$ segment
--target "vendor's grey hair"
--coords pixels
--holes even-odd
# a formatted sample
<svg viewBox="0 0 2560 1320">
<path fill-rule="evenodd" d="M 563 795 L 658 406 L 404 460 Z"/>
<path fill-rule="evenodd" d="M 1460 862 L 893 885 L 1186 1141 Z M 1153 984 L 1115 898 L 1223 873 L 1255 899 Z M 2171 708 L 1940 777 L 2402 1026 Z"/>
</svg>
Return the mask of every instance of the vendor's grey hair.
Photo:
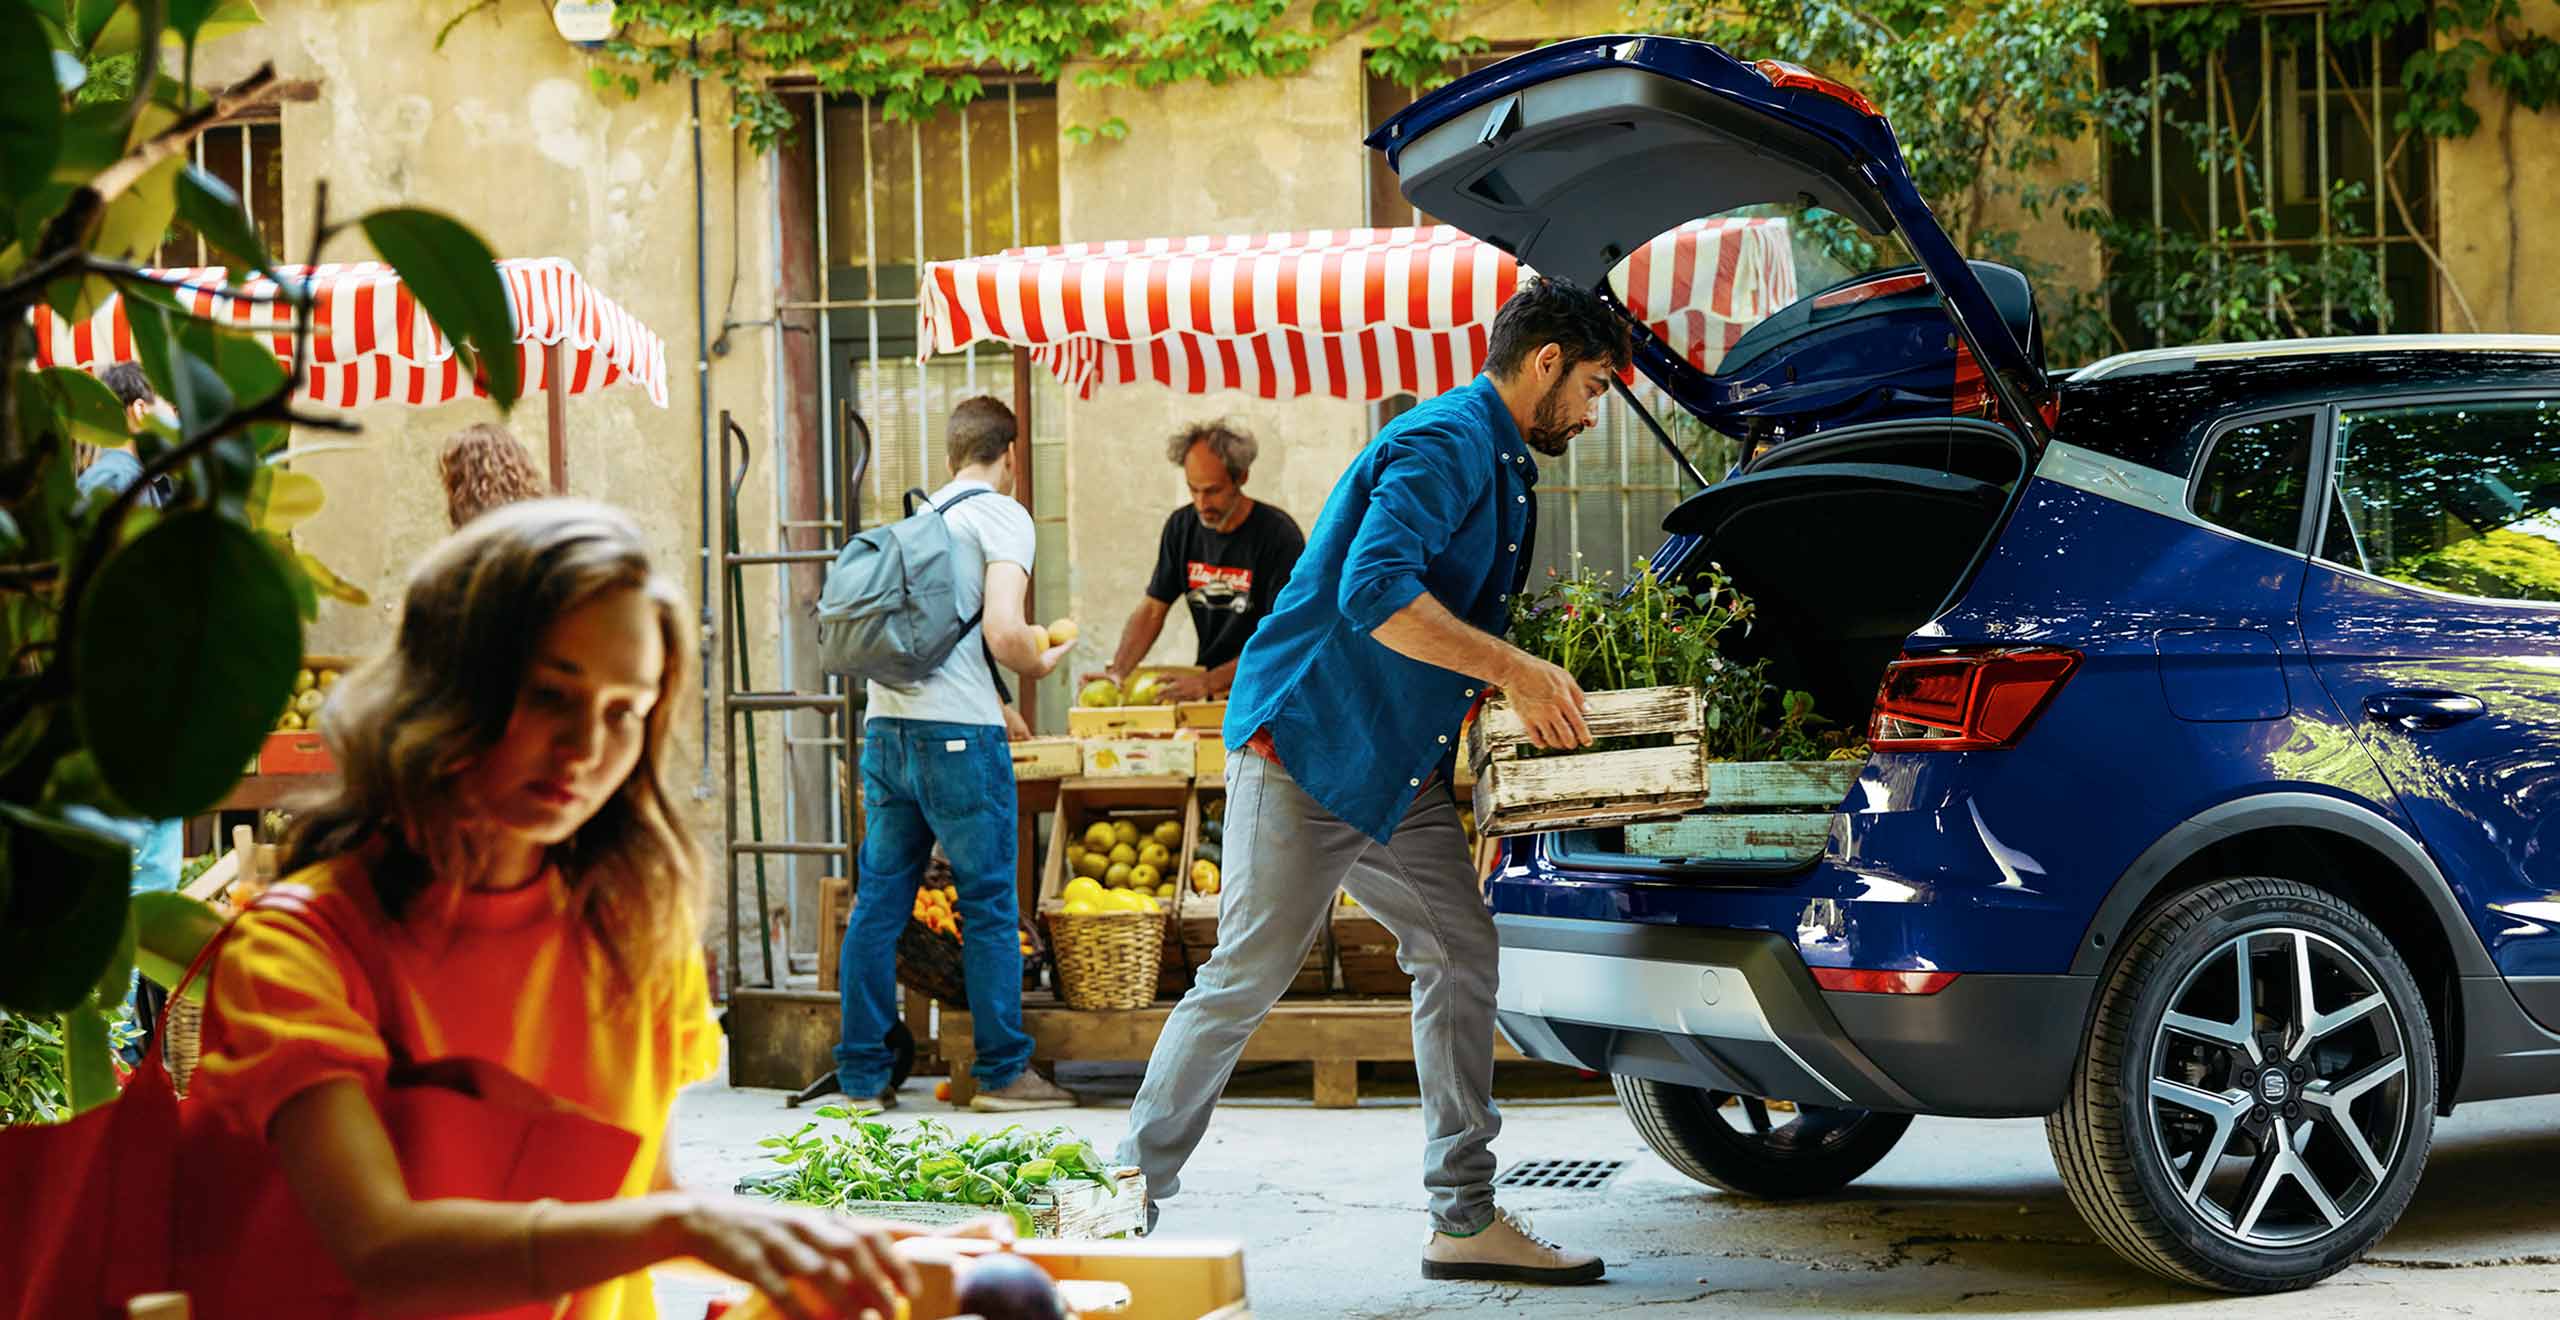
<svg viewBox="0 0 2560 1320">
<path fill-rule="evenodd" d="M 1168 447 L 1168 459 L 1177 466 L 1184 463 L 1194 444 L 1207 444 L 1212 452 L 1224 465 L 1232 481 L 1242 481 L 1247 477 L 1258 455 L 1258 442 L 1251 434 L 1232 422 L 1223 420 L 1196 424 L 1180 430 L 1172 437 Z"/>
</svg>

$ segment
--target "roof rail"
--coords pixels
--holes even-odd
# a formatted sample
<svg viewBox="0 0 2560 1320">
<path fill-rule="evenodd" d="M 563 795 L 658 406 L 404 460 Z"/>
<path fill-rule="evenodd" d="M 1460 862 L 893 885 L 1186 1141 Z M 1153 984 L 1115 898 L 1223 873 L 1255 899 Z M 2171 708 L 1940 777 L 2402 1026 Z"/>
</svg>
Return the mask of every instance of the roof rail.
<svg viewBox="0 0 2560 1320">
<path fill-rule="evenodd" d="M 2399 351 L 2560 353 L 2560 335 L 2500 334 L 2392 334 L 2260 341 L 2139 350 L 2108 357 L 2072 372 L 2066 379 L 2076 383 L 2111 377 L 2181 370 L 2204 363 L 2276 357 L 2346 354 Z"/>
</svg>

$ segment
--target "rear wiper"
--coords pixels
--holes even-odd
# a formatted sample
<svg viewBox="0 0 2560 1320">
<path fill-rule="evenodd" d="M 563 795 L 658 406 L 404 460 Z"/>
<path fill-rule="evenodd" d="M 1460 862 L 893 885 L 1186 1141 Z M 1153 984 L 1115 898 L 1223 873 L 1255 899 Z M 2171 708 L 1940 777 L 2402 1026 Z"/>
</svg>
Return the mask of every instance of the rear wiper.
<svg viewBox="0 0 2560 1320">
<path fill-rule="evenodd" d="M 1709 485 L 1708 481 L 1650 413 L 1637 399 L 1621 378 L 1611 372 L 1610 380 L 1613 387 L 1624 402 L 1642 421 L 1686 476 L 1701 489 Z"/>
</svg>

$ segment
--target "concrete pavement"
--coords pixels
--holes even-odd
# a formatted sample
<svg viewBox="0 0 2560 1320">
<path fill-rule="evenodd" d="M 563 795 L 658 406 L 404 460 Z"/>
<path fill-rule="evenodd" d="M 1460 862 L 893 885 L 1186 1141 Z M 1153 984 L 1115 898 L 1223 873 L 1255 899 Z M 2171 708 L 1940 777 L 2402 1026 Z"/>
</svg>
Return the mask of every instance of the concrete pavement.
<svg viewBox="0 0 2560 1320">
<path fill-rule="evenodd" d="M 2309 1292 L 2244 1300 L 2175 1288 L 2124 1263 L 2083 1228 L 2052 1169 L 2040 1121 L 1920 1120 L 1886 1161 L 1846 1192 L 1824 1203 L 1765 1204 L 1725 1195 L 1690 1182 L 1653 1157 L 1611 1101 L 1591 1096 L 1504 1102 L 1503 1164 L 1545 1158 L 1627 1159 L 1629 1166 L 1600 1192 L 1505 1192 L 1505 1204 L 1532 1217 L 1543 1235 L 1604 1252 L 1610 1279 L 1596 1288 L 1546 1289 L 1425 1283 L 1417 1273 L 1423 1235 L 1419 1110 L 1406 1100 L 1367 1100 L 1358 1110 L 1314 1110 L 1287 1072 L 1250 1079 L 1257 1098 L 1230 1099 L 1186 1175 L 1186 1193 L 1166 1203 L 1160 1235 L 1243 1239 L 1255 1314 L 1263 1320 L 1342 1316 L 1382 1320 L 1496 1311 L 1572 1318 L 1642 1311 L 1678 1316 L 1940 1315 L 2068 1316 L 2131 1310 L 2154 1316 L 2343 1317 L 2390 1314 L 2515 1316 L 2560 1314 L 2560 1098 L 2470 1106 L 2440 1123 L 2429 1171 L 2408 1214 L 2368 1261 Z M 759 1165 L 753 1141 L 802 1121 L 781 1108 L 781 1092 L 731 1090 L 714 1081 L 679 1101 L 677 1168 L 687 1184 L 725 1186 Z M 1089 1108 L 1033 1120 L 1067 1123 L 1107 1152 L 1123 1132 L 1135 1070 L 1072 1070 L 1063 1081 L 1093 1088 Z M 894 1118 L 934 1115 L 967 1129 L 1005 1122 L 935 1104 L 924 1081 Z M 672 1320 L 700 1317 L 700 1290 L 662 1284 L 663 1314 Z"/>
</svg>

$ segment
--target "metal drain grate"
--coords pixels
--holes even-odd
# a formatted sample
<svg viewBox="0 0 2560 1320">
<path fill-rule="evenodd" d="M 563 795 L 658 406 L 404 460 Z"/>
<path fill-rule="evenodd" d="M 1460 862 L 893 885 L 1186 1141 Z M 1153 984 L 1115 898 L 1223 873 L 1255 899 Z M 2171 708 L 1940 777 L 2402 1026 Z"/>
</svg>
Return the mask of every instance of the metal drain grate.
<svg viewBox="0 0 2560 1320">
<path fill-rule="evenodd" d="M 1526 1160 L 1503 1172 L 1495 1181 L 1496 1186 L 1575 1191 L 1598 1190 L 1611 1180 L 1626 1164 L 1624 1160 L 1574 1159 Z"/>
</svg>

